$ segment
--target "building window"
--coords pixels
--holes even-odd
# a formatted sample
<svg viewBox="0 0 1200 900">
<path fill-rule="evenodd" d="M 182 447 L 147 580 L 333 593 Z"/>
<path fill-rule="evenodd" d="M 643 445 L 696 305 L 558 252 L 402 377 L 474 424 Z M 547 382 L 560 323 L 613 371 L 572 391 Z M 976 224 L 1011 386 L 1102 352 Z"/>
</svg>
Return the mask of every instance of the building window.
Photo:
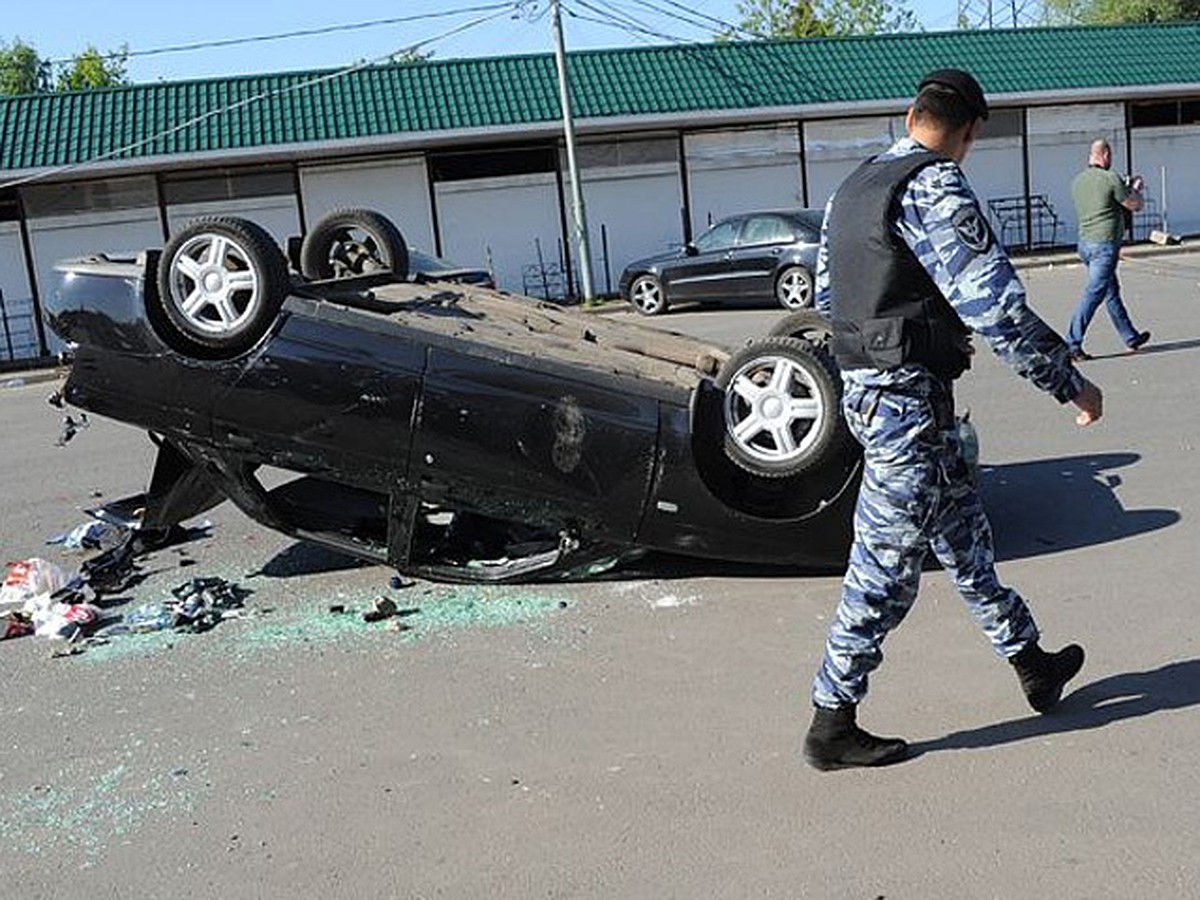
<svg viewBox="0 0 1200 900">
<path fill-rule="evenodd" d="M 1134 103 L 1130 105 L 1130 121 L 1133 128 L 1200 124 L 1200 99 L 1187 98 L 1178 100 L 1159 101 L 1143 103 Z"/>
<path fill-rule="evenodd" d="M 984 121 L 980 135 L 981 138 L 1017 137 L 1023 134 L 1024 118 L 1024 109 L 997 109 L 990 111 L 988 119 Z"/>
<path fill-rule="evenodd" d="M 215 172 L 169 175 L 163 176 L 163 193 L 165 202 L 172 205 L 293 194 L 295 190 L 294 174 L 289 168 L 258 169 L 251 170 L 229 170 Z"/>
<path fill-rule="evenodd" d="M 429 163 L 433 179 L 442 182 L 543 173 L 556 171 L 554 147 L 546 146 L 434 154 L 430 156 Z"/>
<path fill-rule="evenodd" d="M 157 206 L 157 193 L 154 179 L 150 176 L 136 176 L 79 182 L 32 185 L 21 188 L 27 214 L 32 218 L 88 212 L 99 212 L 141 208 Z"/>
<path fill-rule="evenodd" d="M 578 148 L 577 159 L 581 168 L 607 168 L 657 163 L 676 163 L 678 156 L 678 142 L 675 138 L 613 140 L 602 142 L 580 144 Z"/>
<path fill-rule="evenodd" d="M 18 221 L 20 218 L 20 206 L 18 196 L 15 190 L 9 189 L 10 190 L 0 191 L 0 222 L 7 221 Z"/>
</svg>

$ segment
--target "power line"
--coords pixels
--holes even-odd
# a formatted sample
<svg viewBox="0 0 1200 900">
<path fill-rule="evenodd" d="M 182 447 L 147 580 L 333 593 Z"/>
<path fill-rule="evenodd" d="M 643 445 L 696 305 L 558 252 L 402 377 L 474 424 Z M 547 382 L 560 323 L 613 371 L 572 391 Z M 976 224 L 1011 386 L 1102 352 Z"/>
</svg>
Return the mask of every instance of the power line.
<svg viewBox="0 0 1200 900">
<path fill-rule="evenodd" d="M 340 70 L 311 78 L 283 88 L 259 93 L 223 107 L 204 113 L 147 137 L 85 160 L 56 167 L 20 178 L 0 183 L 0 191 L 81 169 L 93 164 L 125 154 L 214 118 L 277 96 L 281 96 L 341 78 L 404 54 L 414 53 L 425 47 L 500 17 L 510 11 L 518 11 L 527 5 L 530 0 L 516 0 L 504 4 L 496 11 L 426 39 L 370 60 L 366 60 Z"/>
<path fill-rule="evenodd" d="M 677 44 L 686 43 L 698 43 L 694 40 L 680 37 L 655 30 L 627 15 L 621 16 L 595 6 L 585 0 L 572 0 L 572 3 L 590 11 L 601 18 L 585 15 L 575 10 L 568 10 L 569 13 L 580 20 L 617 28 L 631 35 L 643 35 Z"/>
<path fill-rule="evenodd" d="M 589 6 L 584 0 L 580 0 L 581 4 L 594 11 L 609 16 L 614 23 L 626 23 L 632 28 L 638 30 L 642 33 L 652 35 L 656 33 L 650 25 L 626 11 L 610 0 L 595 0 L 601 7 Z M 680 37 L 675 40 L 685 40 Z"/>
<path fill-rule="evenodd" d="M 386 18 L 271 34 L 181 44 L 144 50 L 133 50 L 125 52 L 112 52 L 99 55 L 106 59 L 144 57 L 207 49 L 212 49 L 297 38 L 323 35 L 440 18 L 445 18 L 514 7 L 512 0 L 424 14 Z M 69 64 L 74 57 L 70 58 L 45 60 L 46 64 L 55 65 Z"/>
<path fill-rule="evenodd" d="M 660 0 L 668 9 L 648 0 L 631 0 L 639 6 L 668 17 L 678 18 L 714 34 L 713 25 L 720 29 L 717 34 L 741 35 L 754 39 L 765 39 L 769 37 L 734 24 L 725 20 L 691 8 L 674 0 Z"/>
</svg>

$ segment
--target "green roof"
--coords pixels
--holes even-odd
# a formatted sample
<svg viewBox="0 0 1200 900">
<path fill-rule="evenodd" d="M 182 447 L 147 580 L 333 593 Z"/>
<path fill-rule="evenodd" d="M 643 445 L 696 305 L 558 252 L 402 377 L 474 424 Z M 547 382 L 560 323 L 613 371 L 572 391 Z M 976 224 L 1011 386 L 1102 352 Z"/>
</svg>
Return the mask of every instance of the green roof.
<svg viewBox="0 0 1200 900">
<path fill-rule="evenodd" d="M 372 66 L 347 73 L 315 71 L 148 84 L 75 93 L 32 95 L 0 99 L 0 170 L 40 169 L 104 159 L 131 160 L 166 154 L 240 152 L 312 142 L 350 141 L 557 122 L 559 107 L 553 56 L 543 54 Z M 1162 25 L 1051 28 L 906 34 L 863 37 L 672 46 L 570 53 L 568 61 L 576 118 L 660 117 L 680 114 L 907 100 L 923 72 L 941 66 L 970 68 L 990 95 L 1060 94 L 1071 90 L 1109 90 L 1118 97 L 1122 88 L 1193 85 L 1200 94 L 1200 22 Z"/>
</svg>

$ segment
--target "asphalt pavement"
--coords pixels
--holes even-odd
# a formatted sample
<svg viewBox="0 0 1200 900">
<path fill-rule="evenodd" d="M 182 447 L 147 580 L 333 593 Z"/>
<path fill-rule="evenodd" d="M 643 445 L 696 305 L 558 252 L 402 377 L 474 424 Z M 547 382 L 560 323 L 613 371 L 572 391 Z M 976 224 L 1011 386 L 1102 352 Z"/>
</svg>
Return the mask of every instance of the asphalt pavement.
<svg viewBox="0 0 1200 900">
<path fill-rule="evenodd" d="M 481 588 L 403 580 L 268 532 L 225 503 L 194 522 L 190 540 L 152 554 L 113 610 L 161 601 L 193 577 L 219 577 L 248 589 L 244 614 L 203 633 L 130 635 L 72 656 L 44 637 L 0 641 L 0 896 L 26 898 L 667 898 L 1107 898 L 1200 896 L 1196 807 L 1200 802 L 1200 648 L 1193 595 L 1200 580 L 1200 424 L 1192 400 L 1200 375 L 1200 254 L 1128 255 L 1120 270 L 1134 321 L 1154 334 L 1143 352 L 1126 354 L 1102 311 L 1089 332 L 1086 374 L 1105 390 L 1105 419 L 1089 429 L 981 350 L 958 395 L 980 430 L 984 496 L 994 525 L 1001 577 L 1028 598 L 1050 648 L 1077 639 L 1089 659 L 1056 715 L 1032 715 L 1008 666 L 994 657 L 942 573 L 929 570 L 910 618 L 892 635 L 860 717 L 866 727 L 913 741 L 916 758 L 886 770 L 815 773 L 799 758 L 810 685 L 840 580 L 697 567 L 630 570 L 585 583 Z M 53 381 L 1 386 L 0 549 L 7 560 L 41 556 L 73 569 L 84 558 L 46 540 L 78 524 L 85 508 L 144 488 L 154 449 L 139 431 L 98 418 L 57 447 L 63 414 L 45 402 Z M 1082 269 L 1068 258 L 1024 269 L 1032 306 L 1062 329 L 1083 284 Z M 673 312 L 651 324 L 732 343 L 766 330 L 776 310 Z M 361 618 L 384 595 L 406 614 L 373 624 Z"/>
</svg>

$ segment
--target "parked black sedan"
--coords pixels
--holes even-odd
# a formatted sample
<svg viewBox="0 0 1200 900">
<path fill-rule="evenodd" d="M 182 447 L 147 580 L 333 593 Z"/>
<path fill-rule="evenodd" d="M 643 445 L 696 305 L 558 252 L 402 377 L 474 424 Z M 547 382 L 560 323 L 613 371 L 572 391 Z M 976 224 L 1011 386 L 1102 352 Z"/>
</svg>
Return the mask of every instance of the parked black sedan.
<svg viewBox="0 0 1200 900">
<path fill-rule="evenodd" d="M 146 493 L 110 505 L 113 518 L 139 511 L 128 523 L 141 546 L 162 542 L 175 526 L 227 499 L 267 527 L 418 575 L 449 580 L 484 581 L 572 575 L 631 552 L 657 550 L 704 558 L 828 569 L 844 563 L 860 458 L 838 412 L 840 381 L 824 344 L 828 328 L 812 310 L 787 316 L 770 334 L 736 350 L 474 285 L 409 280 L 404 240 L 368 211 L 341 211 L 304 237 L 297 274 L 267 232 L 248 220 L 226 217 L 198 220 L 138 257 L 100 255 L 58 264 L 62 282 L 46 303 L 48 323 L 71 347 L 72 365 L 62 396 L 72 405 L 146 430 L 160 449 Z"/>
<path fill-rule="evenodd" d="M 815 266 L 823 215 L 818 208 L 745 213 L 725 218 L 679 250 L 638 260 L 626 267 L 619 282 L 622 296 L 644 315 L 660 315 L 674 303 L 695 301 L 705 304 L 748 301 L 776 302 L 791 312 L 813 305 Z"/>
</svg>

